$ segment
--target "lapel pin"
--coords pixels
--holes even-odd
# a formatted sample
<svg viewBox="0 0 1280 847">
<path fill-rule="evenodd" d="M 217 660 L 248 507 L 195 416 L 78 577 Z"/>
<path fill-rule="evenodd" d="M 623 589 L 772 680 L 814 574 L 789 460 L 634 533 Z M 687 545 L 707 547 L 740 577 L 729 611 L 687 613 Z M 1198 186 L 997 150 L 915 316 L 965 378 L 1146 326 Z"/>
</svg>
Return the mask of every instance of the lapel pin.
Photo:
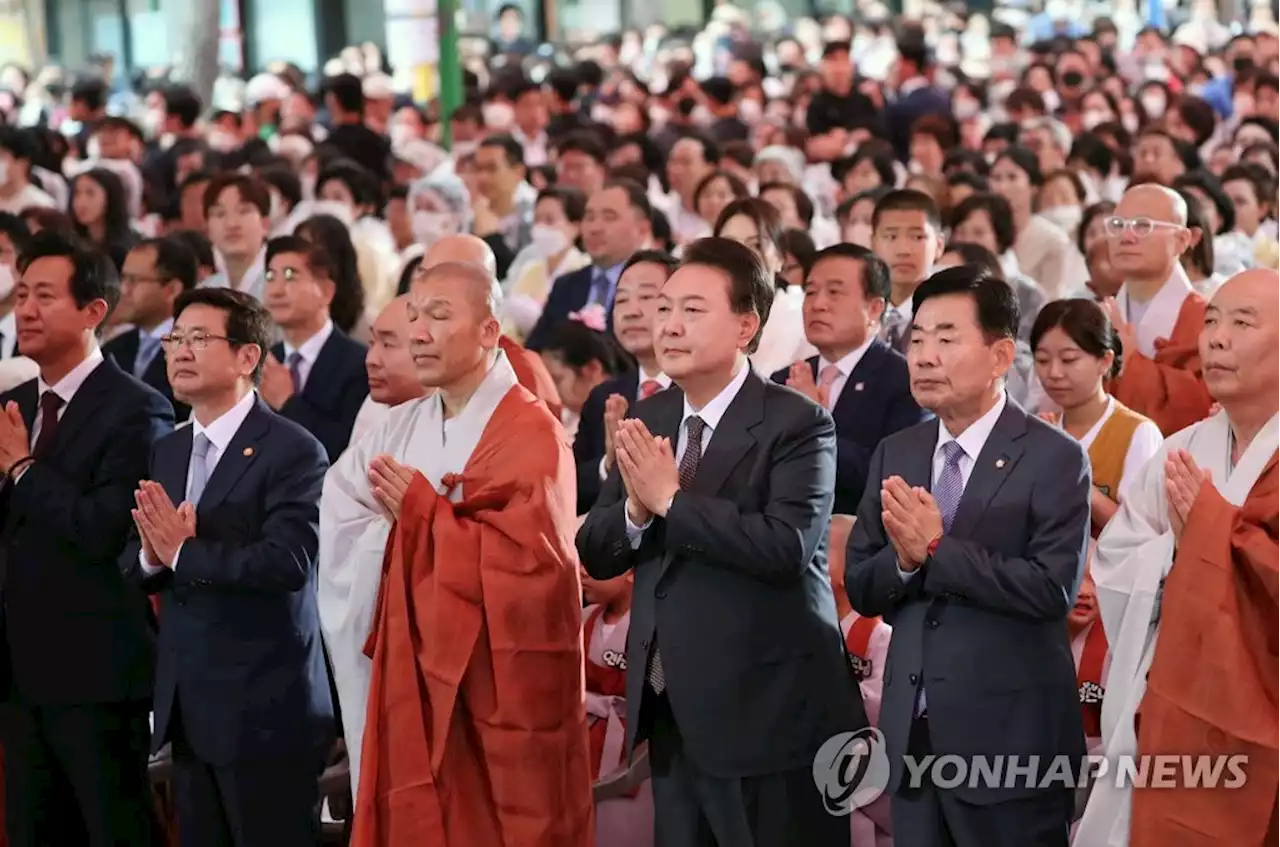
<svg viewBox="0 0 1280 847">
<path fill-rule="evenodd" d="M 854 391 L 864 391 L 864 382 L 859 382 L 854 385 Z"/>
<path fill-rule="evenodd" d="M 251 457 L 254 453 L 254 449 L 251 447 L 245 447 L 243 450 L 243 455 L 246 457 Z"/>
<path fill-rule="evenodd" d="M 997 469 L 1002 469 L 1006 463 L 1003 458 L 996 461 L 995 465 Z"/>
</svg>

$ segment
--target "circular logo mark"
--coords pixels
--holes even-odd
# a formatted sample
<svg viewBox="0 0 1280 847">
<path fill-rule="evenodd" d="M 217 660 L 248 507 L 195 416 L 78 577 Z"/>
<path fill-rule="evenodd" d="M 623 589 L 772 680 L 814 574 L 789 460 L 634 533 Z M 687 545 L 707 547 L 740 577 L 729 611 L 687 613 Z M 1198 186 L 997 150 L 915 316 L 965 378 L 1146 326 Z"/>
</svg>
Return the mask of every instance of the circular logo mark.
<svg viewBox="0 0 1280 847">
<path fill-rule="evenodd" d="M 822 795 L 826 809 L 831 815 L 842 816 L 851 814 L 853 810 L 868 805 L 881 795 L 889 781 L 890 765 L 882 733 L 876 728 L 867 727 L 853 732 L 840 733 L 828 739 L 819 749 L 813 762 L 813 776 L 815 784 Z"/>
</svg>

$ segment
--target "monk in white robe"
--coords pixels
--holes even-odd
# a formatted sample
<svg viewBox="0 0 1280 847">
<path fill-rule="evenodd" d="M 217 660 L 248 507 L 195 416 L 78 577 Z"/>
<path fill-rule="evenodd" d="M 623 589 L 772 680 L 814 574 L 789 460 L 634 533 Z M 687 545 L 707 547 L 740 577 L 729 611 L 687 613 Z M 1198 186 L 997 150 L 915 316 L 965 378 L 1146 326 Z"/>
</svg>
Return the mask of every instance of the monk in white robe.
<svg viewBox="0 0 1280 847">
<path fill-rule="evenodd" d="M 390 302 L 381 312 L 370 327 L 371 342 L 366 355 L 366 366 L 369 388 L 369 393 L 357 416 L 350 441 L 353 444 L 384 420 L 388 411 L 394 406 L 424 396 L 427 392 L 417 378 L 409 348 L 408 295 L 401 295 Z"/>
<path fill-rule="evenodd" d="M 1277 451 L 1280 438 L 1276 409 L 1280 403 L 1280 371 L 1276 357 L 1280 279 L 1274 271 L 1256 270 L 1239 274 L 1218 290 L 1208 308 L 1198 347 L 1207 386 L 1222 411 L 1170 437 L 1162 451 L 1143 470 L 1099 540 L 1092 568 L 1103 623 L 1112 651 L 1101 725 L 1105 753 L 1114 767 L 1118 757 L 1133 755 L 1248 755 L 1244 787 L 1119 788 L 1113 775 L 1095 783 L 1075 840 L 1082 847 L 1140 847 L 1183 844 L 1253 845 L 1276 842 L 1278 664 L 1274 647 L 1277 624 Z"/>
</svg>

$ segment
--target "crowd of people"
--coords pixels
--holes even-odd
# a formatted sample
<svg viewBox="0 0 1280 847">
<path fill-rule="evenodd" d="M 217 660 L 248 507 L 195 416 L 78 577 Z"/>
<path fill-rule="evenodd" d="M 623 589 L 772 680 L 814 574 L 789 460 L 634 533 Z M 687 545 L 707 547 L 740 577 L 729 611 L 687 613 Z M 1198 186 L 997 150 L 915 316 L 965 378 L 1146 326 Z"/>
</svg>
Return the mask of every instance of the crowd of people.
<svg viewBox="0 0 1280 847">
<path fill-rule="evenodd" d="M 314 96 L 294 67 L 251 79 L 242 110 L 211 109 L 181 84 L 146 91 L 142 115 L 111 114 L 108 82 L 88 74 L 51 101 L 19 68 L 0 73 L 13 98 L 0 126 L 0 588 L 4 596 L 0 720 L 7 842 L 13 845 L 313 845 L 334 826 L 354 845 L 1081 845 L 1263 844 L 1277 839 L 1277 611 L 1280 292 L 1277 190 L 1280 50 L 1273 30 L 1234 33 L 1196 16 L 1174 35 L 1049 15 L 1026 32 L 949 12 L 941 27 L 830 18 L 818 35 L 756 37 L 733 15 L 709 55 L 619 37 L 591 46 L 578 63 L 542 67 L 517 38 L 465 81 L 466 103 L 446 117 L 396 95 L 383 75 L 333 67 Z M 1246 786 L 1163 788 L 1051 778 L 1053 762 L 1087 756 L 1246 756 Z M 830 739 L 874 728 L 890 764 L 882 786 L 850 807 L 851 784 L 823 784 L 815 761 Z M 928 756 L 1019 757 L 1034 762 L 1027 783 L 958 786 L 905 765 Z"/>
</svg>

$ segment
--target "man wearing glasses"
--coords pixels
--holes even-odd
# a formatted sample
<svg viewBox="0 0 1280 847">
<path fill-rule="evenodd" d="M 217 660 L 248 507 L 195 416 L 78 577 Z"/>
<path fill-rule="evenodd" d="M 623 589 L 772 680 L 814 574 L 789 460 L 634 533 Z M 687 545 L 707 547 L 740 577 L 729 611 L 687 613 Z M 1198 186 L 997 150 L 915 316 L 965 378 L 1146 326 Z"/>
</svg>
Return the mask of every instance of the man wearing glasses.
<svg viewBox="0 0 1280 847">
<path fill-rule="evenodd" d="M 192 424 L 157 442 L 151 456 L 150 479 L 139 485 L 133 517 L 137 532 L 121 558 L 121 569 L 139 576 L 146 591 L 160 594 L 158 654 L 155 678 L 153 750 L 172 743 L 176 811 L 185 844 L 250 846 L 316 843 L 318 779 L 332 738 L 333 711 L 322 648 L 316 597 L 318 504 L 328 463 L 322 445 L 300 426 L 271 411 L 255 393 L 272 327 L 270 315 L 252 295 L 224 288 L 190 290 L 176 299 L 173 329 L 163 340 L 169 379 L 178 398 L 192 406 Z"/>
<path fill-rule="evenodd" d="M 1206 417 L 1213 402 L 1203 381 L 1198 342 L 1207 304 L 1192 287 L 1179 259 L 1192 243 L 1193 234 L 1187 227 L 1187 207 L 1176 191 L 1157 184 L 1144 184 L 1129 189 L 1105 225 L 1111 264 L 1124 281 L 1115 298 L 1107 299 L 1106 306 L 1124 349 L 1122 373 L 1109 387 L 1115 399 L 1155 422 L 1166 437 Z"/>
<path fill-rule="evenodd" d="M 113 358 L 119 366 L 161 393 L 173 404 L 177 421 L 186 421 L 190 411 L 188 406 L 175 400 L 168 379 L 162 347 L 162 338 L 171 331 L 174 304 L 178 296 L 196 286 L 199 262 L 192 250 L 182 240 L 172 237 L 162 237 L 142 241 L 128 253 L 121 275 L 121 297 L 117 310 L 119 321 L 134 327 L 103 345 L 103 355 Z"/>
</svg>

